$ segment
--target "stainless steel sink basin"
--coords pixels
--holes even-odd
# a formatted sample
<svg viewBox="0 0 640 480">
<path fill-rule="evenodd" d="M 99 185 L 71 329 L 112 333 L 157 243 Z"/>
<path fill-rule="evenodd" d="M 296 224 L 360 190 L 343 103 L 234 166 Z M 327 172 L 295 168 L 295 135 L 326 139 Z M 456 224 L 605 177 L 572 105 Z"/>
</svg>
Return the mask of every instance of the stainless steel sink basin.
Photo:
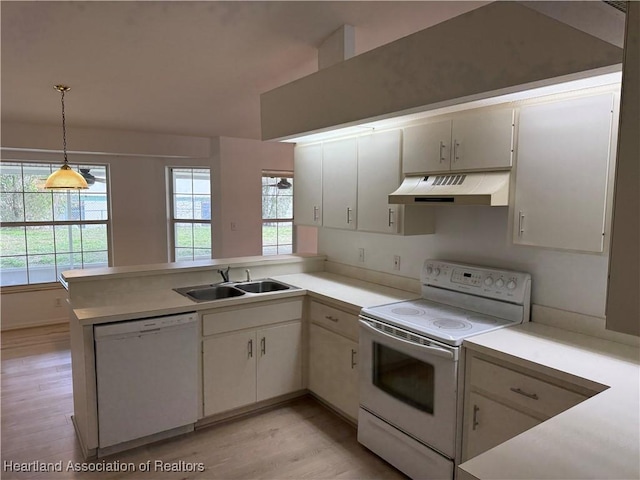
<svg viewBox="0 0 640 480">
<path fill-rule="evenodd" d="M 235 297 L 241 296 L 245 294 L 245 292 L 233 287 L 229 285 L 217 285 L 206 285 L 194 287 L 186 287 L 173 289 L 177 292 L 197 302 L 203 302 Z"/>
<path fill-rule="evenodd" d="M 296 288 L 289 285 L 270 279 L 261 280 L 239 283 L 235 285 L 237 288 L 250 293 L 263 293 L 286 290 Z"/>
</svg>

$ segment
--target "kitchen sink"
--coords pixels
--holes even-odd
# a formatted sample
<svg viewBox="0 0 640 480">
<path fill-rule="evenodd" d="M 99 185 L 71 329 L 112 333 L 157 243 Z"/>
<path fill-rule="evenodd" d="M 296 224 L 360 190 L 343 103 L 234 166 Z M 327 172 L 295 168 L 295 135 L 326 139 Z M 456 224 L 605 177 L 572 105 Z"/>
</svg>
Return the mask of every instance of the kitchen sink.
<svg viewBox="0 0 640 480">
<path fill-rule="evenodd" d="M 261 280 L 239 283 L 235 285 L 237 288 L 250 293 L 263 293 L 286 290 L 292 289 L 296 288 L 289 285 L 270 279 Z"/>
<path fill-rule="evenodd" d="M 245 294 L 245 292 L 233 287 L 229 285 L 208 285 L 193 287 L 174 288 L 175 291 L 197 302 L 201 302 L 217 300 L 241 296 Z"/>
</svg>

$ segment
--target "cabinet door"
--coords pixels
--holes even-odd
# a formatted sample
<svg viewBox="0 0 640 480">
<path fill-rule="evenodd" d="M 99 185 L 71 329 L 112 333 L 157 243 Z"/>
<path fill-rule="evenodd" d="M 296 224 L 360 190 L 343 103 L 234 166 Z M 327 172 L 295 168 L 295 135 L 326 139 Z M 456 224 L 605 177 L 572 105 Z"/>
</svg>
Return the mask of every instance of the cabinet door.
<svg viewBox="0 0 640 480">
<path fill-rule="evenodd" d="M 453 150 L 451 160 L 451 170 L 483 170 L 497 168 L 507 168 L 512 166 L 514 109 L 491 110 L 462 115 L 453 119 L 452 136 Z"/>
<path fill-rule="evenodd" d="M 524 107 L 520 110 L 514 216 L 514 242 L 520 244 L 594 252 L 599 252 L 603 250 L 606 199 L 609 165 L 612 118 L 613 93 Z"/>
<path fill-rule="evenodd" d="M 494 447 L 540 423 L 539 420 L 471 391 L 468 402 L 465 406 L 464 417 L 463 462 Z"/>
<path fill-rule="evenodd" d="M 424 173 L 429 172 L 448 171 L 450 167 L 451 143 L 451 120 L 446 120 L 405 128 L 403 132 L 402 170 L 405 174 Z"/>
<path fill-rule="evenodd" d="M 257 353 L 258 357 L 257 380 L 257 400 L 260 401 L 302 389 L 302 349 L 301 322 L 265 328 L 257 331 Z"/>
<path fill-rule="evenodd" d="M 329 331 L 312 323 L 310 327 L 309 390 L 353 419 L 357 419 L 359 406 L 357 357 L 358 351 L 358 344 L 346 338 Z"/>
<path fill-rule="evenodd" d="M 357 141 L 355 137 L 323 143 L 323 152 L 322 183 L 323 213 L 323 226 L 346 229 L 356 229 L 357 174 Z M 295 188 L 300 188 L 297 184 Z"/>
<path fill-rule="evenodd" d="M 322 144 L 313 144 L 295 147 L 294 156 L 294 223 L 297 225 L 322 226 Z"/>
<path fill-rule="evenodd" d="M 388 205 L 388 195 L 397 189 L 400 183 L 400 166 L 401 130 L 395 130 L 358 137 L 358 199 L 357 226 L 358 230 L 386 233 L 398 233 L 399 215 L 399 205 Z"/>
<path fill-rule="evenodd" d="M 257 352 L 255 331 L 230 334 L 207 338 L 203 342 L 203 380 L 204 414 L 206 416 L 222 412 L 256 402 L 256 358 Z"/>
</svg>

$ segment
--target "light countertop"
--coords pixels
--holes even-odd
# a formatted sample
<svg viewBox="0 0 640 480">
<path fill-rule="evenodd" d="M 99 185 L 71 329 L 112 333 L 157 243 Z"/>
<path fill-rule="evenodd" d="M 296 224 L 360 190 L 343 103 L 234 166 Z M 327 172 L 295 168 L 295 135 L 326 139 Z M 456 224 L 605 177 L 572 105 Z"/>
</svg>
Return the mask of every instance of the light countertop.
<svg viewBox="0 0 640 480">
<path fill-rule="evenodd" d="M 546 373 L 586 386 L 599 385 L 602 392 L 494 448 L 462 464 L 458 467 L 473 478 L 486 479 L 640 479 L 640 351 L 636 348 L 534 323 L 516 327 L 501 329 L 464 340 L 464 346 L 469 349 Z"/>
<path fill-rule="evenodd" d="M 74 313 L 81 325 L 85 325 L 188 312 L 243 305 L 261 301 L 281 299 L 309 294 L 317 298 L 325 300 L 356 312 L 362 307 L 419 297 L 417 293 L 400 290 L 325 272 L 290 274 L 270 277 L 300 288 L 293 290 L 247 295 L 220 300 L 196 303 L 168 288 L 141 291 L 118 295 L 117 300 L 109 305 L 73 309 Z"/>
</svg>

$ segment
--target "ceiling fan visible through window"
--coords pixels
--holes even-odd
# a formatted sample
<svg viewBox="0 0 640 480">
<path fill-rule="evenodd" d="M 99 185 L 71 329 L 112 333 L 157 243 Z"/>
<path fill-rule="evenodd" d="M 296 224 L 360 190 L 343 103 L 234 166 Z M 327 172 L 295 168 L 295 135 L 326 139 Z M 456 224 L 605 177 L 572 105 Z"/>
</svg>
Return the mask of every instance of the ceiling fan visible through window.
<svg viewBox="0 0 640 480">
<path fill-rule="evenodd" d="M 266 186 L 275 187 L 276 187 L 280 190 L 285 190 L 289 189 L 293 186 L 292 185 L 288 180 L 287 178 L 280 178 L 280 180 L 276 183 L 270 183 Z M 275 177 L 270 177 L 271 179 L 275 181 Z"/>
<path fill-rule="evenodd" d="M 104 178 L 97 177 L 90 173 L 91 168 L 79 168 L 81 176 L 85 179 L 88 185 L 92 185 L 96 182 L 102 183 L 106 183 L 106 179 Z"/>
</svg>

